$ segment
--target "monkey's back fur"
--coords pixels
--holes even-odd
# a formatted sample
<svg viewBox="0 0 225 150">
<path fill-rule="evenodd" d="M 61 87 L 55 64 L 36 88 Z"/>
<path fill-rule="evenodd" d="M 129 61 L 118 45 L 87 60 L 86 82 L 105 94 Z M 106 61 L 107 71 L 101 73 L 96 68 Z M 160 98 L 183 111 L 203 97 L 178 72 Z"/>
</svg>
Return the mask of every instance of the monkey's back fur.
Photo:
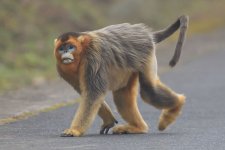
<svg viewBox="0 0 225 150">
<path fill-rule="evenodd" d="M 97 96 L 100 93 L 110 90 L 118 89 L 127 84 L 129 76 L 133 72 L 144 72 L 145 67 L 154 64 L 153 67 L 154 72 L 153 76 L 157 75 L 156 74 L 157 68 L 155 56 L 153 37 L 151 33 L 151 29 L 143 24 L 136 24 L 132 25 L 127 23 L 121 24 L 113 25 L 97 30 L 89 32 L 83 33 L 92 36 L 92 40 L 89 46 L 86 50 L 86 56 L 85 54 L 86 62 L 86 71 L 88 75 L 85 77 L 88 84 L 87 89 L 94 92 L 89 92 L 88 95 L 93 98 Z M 149 62 L 153 60 L 153 63 Z"/>
<path fill-rule="evenodd" d="M 148 63 L 150 54 L 151 53 L 153 52 L 155 45 L 154 47 L 153 37 L 151 33 L 151 29 L 146 26 L 147 25 L 141 24 L 136 24 L 132 25 L 127 23 L 123 23 L 123 24 L 112 25 L 92 32 L 90 33 L 94 33 L 92 35 L 96 36 L 93 45 L 98 45 L 98 50 L 101 51 L 102 58 L 103 64 L 114 65 L 115 67 L 119 67 L 124 68 L 140 71 L 145 64 Z M 91 55 L 90 53 L 94 53 L 94 49 L 90 49 L 89 53 Z"/>
</svg>

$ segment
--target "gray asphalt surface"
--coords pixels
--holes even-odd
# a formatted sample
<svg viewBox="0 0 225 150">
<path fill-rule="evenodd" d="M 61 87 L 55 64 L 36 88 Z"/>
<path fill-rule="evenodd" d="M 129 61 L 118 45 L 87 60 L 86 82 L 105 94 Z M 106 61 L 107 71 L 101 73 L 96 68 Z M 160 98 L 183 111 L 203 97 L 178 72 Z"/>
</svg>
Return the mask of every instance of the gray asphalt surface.
<svg viewBox="0 0 225 150">
<path fill-rule="evenodd" d="M 225 33 L 225 29 L 215 34 L 211 34 L 193 38 L 187 41 L 183 54 L 181 58 L 180 64 L 173 69 L 162 74 L 161 80 L 179 93 L 184 93 L 187 97 L 187 101 L 182 115 L 175 124 L 163 132 L 157 131 L 157 123 L 160 111 L 146 104 L 139 98 L 138 100 L 140 110 L 145 120 L 150 126 L 150 130 L 148 134 L 125 135 L 98 135 L 101 123 L 98 117 L 92 126 L 84 137 L 74 138 L 63 138 L 59 136 L 62 131 L 69 126 L 74 114 L 77 105 L 61 108 L 52 112 L 42 113 L 39 115 L 31 118 L 6 125 L 0 126 L 0 150 L 27 150 L 32 149 L 36 150 L 87 149 L 96 149 L 113 150 L 117 149 L 130 150 L 142 149 L 155 150 L 188 150 L 192 149 L 201 150 L 225 150 L 225 102 L 224 98 L 225 94 Z M 110 93 L 106 101 L 110 104 L 113 111 L 120 123 L 123 123 L 112 102 Z M 168 52 L 161 52 L 168 57 L 164 66 L 169 62 L 169 57 L 174 52 L 171 50 Z M 159 64 L 165 61 L 164 58 Z M 172 49 L 169 45 L 169 49 Z"/>
</svg>

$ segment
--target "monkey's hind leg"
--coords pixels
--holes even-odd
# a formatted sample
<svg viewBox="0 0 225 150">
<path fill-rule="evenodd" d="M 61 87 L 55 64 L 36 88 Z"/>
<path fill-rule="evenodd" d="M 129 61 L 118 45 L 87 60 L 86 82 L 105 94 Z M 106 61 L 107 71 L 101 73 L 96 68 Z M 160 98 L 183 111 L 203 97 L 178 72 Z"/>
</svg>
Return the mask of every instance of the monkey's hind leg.
<svg viewBox="0 0 225 150">
<path fill-rule="evenodd" d="M 148 127 L 144 120 L 143 119 L 138 109 L 137 102 L 136 103 L 137 93 L 137 88 L 138 74 L 133 74 L 130 78 L 127 86 L 114 92 L 113 93 L 114 101 L 120 114 L 125 121 L 127 121 L 127 124 L 123 125 L 118 125 L 113 128 L 113 133 L 115 134 L 134 133 L 145 133 L 148 131 Z"/>
<path fill-rule="evenodd" d="M 181 95 L 178 95 L 179 99 L 179 103 L 174 107 L 169 109 L 163 109 L 160 116 L 159 121 L 158 129 L 161 131 L 165 130 L 167 126 L 174 122 L 179 115 L 181 114 L 181 110 L 185 102 L 185 96 Z"/>
<path fill-rule="evenodd" d="M 146 75 L 142 73 L 140 73 L 139 78 L 140 82 L 141 96 L 144 101 L 154 106 L 159 109 L 162 109 L 161 116 L 160 114 L 158 129 L 162 131 L 163 130 L 165 129 L 176 120 L 176 118 L 180 115 L 183 104 L 184 106 L 185 100 L 185 96 L 180 94 L 178 94 L 173 91 L 162 83 L 161 82 L 158 78 L 157 76 L 150 75 Z M 151 78 L 153 77 L 157 78 L 155 79 Z"/>
</svg>

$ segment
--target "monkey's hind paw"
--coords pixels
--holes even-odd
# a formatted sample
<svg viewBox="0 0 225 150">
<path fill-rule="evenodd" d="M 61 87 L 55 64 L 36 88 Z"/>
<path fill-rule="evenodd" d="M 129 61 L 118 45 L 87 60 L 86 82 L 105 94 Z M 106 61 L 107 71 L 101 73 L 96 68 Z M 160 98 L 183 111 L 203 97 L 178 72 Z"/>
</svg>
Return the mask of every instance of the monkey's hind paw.
<svg viewBox="0 0 225 150">
<path fill-rule="evenodd" d="M 118 125 L 113 128 L 113 134 L 140 134 L 147 133 L 148 129 L 148 128 L 147 126 L 143 127 L 138 127 L 132 126 L 128 124 L 126 125 Z"/>
<path fill-rule="evenodd" d="M 67 129 L 59 136 L 64 137 L 77 137 L 82 135 L 82 133 L 75 129 Z"/>
<path fill-rule="evenodd" d="M 158 129 L 161 131 L 165 130 L 170 124 L 174 123 L 176 119 L 181 113 L 182 108 L 185 102 L 185 96 L 181 95 L 179 95 L 179 103 L 176 107 L 171 109 L 167 109 L 163 110 L 160 116 L 159 122 Z"/>
<path fill-rule="evenodd" d="M 101 127 L 100 134 L 108 134 L 109 129 L 115 126 L 116 123 L 117 125 L 118 121 L 116 120 L 115 119 L 112 123 L 108 124 L 103 124 Z"/>
</svg>

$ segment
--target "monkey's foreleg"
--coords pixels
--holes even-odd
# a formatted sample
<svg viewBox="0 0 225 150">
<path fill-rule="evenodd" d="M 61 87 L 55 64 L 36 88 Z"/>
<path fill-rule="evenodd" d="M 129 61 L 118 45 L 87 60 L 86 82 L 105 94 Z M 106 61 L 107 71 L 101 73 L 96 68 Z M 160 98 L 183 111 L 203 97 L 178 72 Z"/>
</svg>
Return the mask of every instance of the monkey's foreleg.
<svg viewBox="0 0 225 150">
<path fill-rule="evenodd" d="M 104 101 L 101 105 L 100 110 L 99 108 L 98 114 L 101 118 L 103 120 L 103 124 L 101 125 L 100 134 L 107 134 L 110 128 L 111 128 L 117 123 L 118 123 L 114 116 L 113 115 L 113 114 L 110 108 L 106 102 Z M 78 93 L 81 94 L 81 93 L 79 88 L 75 88 Z"/>
<path fill-rule="evenodd" d="M 118 124 L 118 122 L 113 115 L 110 108 L 107 104 L 106 102 L 103 102 L 98 112 L 98 115 L 102 118 L 103 122 L 102 126 L 101 127 L 100 134 L 107 134 L 110 128 L 112 128 L 117 122 Z"/>
<path fill-rule="evenodd" d="M 90 126 L 95 118 L 102 103 L 104 99 L 104 96 L 98 96 L 98 98 L 93 100 L 85 97 L 81 100 L 79 107 L 73 120 L 69 129 L 66 129 L 62 135 L 61 133 L 61 136 L 65 137 L 78 136 L 82 136 L 85 132 Z"/>
</svg>

